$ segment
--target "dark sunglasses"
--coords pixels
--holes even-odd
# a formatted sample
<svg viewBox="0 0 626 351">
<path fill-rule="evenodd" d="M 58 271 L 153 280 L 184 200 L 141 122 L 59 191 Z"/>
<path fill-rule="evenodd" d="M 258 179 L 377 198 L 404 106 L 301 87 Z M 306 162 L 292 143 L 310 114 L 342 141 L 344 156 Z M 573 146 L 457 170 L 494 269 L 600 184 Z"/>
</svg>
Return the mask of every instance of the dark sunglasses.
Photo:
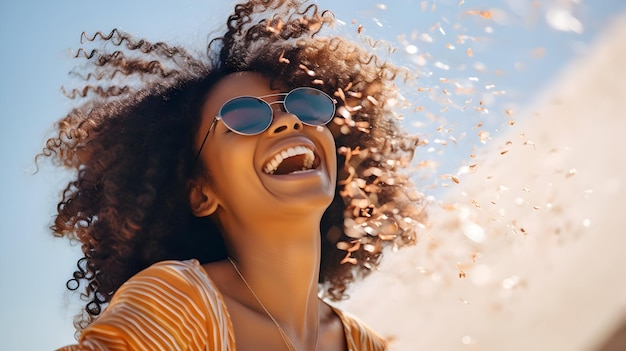
<svg viewBox="0 0 626 351">
<path fill-rule="evenodd" d="M 298 87 L 287 93 L 272 94 L 258 97 L 248 96 L 242 96 L 231 99 L 223 104 L 208 130 L 198 151 L 197 159 L 211 131 L 220 119 L 228 129 L 236 133 L 249 136 L 261 133 L 271 125 L 273 118 L 272 104 L 283 103 L 286 111 L 296 116 L 303 124 L 311 126 L 321 126 L 330 122 L 335 115 L 335 100 L 321 90 L 309 87 Z M 282 100 L 269 103 L 261 99 L 276 96 L 285 96 Z"/>
</svg>

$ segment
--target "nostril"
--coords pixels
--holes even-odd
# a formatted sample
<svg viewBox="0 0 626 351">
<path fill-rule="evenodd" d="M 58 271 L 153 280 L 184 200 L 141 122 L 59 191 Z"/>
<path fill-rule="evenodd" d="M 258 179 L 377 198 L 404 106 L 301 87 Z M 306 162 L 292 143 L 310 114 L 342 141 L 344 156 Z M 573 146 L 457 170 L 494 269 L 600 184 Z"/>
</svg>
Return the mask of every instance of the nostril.
<svg viewBox="0 0 626 351">
<path fill-rule="evenodd" d="M 299 123 L 295 123 L 294 126 L 294 130 L 298 130 L 302 128 L 302 125 Z"/>
<path fill-rule="evenodd" d="M 274 130 L 275 133 L 279 133 L 287 129 L 287 126 L 283 125 L 282 125 L 278 127 Z"/>
</svg>

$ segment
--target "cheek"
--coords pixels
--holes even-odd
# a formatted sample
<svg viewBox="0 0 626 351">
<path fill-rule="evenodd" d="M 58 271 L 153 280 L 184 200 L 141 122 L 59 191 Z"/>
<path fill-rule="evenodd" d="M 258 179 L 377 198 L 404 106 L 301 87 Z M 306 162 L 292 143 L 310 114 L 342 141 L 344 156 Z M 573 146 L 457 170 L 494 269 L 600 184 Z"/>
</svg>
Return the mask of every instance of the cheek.
<svg viewBox="0 0 626 351">
<path fill-rule="evenodd" d="M 334 135 L 331 130 L 325 128 L 324 135 L 324 141 L 325 149 L 327 154 L 326 156 L 328 160 L 328 164 L 329 170 L 332 175 L 335 175 L 338 167 L 337 162 L 337 152 L 335 140 Z"/>
<path fill-rule="evenodd" d="M 207 172 L 213 177 L 215 186 L 220 188 L 225 187 L 230 188 L 234 184 L 238 184 L 238 186 L 244 186 L 255 174 L 253 162 L 254 149 L 253 145 L 245 140 L 240 140 L 240 138 L 234 137 L 231 143 L 226 137 L 221 143 L 211 143 L 209 146 L 211 150 L 206 157 Z"/>
</svg>

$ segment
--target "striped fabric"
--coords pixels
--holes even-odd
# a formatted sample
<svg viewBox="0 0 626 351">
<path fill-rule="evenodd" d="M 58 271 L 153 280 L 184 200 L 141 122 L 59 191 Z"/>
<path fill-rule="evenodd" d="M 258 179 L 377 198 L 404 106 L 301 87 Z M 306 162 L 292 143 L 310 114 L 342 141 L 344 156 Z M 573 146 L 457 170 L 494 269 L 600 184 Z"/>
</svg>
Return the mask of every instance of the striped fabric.
<svg viewBox="0 0 626 351">
<path fill-rule="evenodd" d="M 220 293 L 197 260 L 186 261 L 166 261 L 155 264 L 138 274 L 122 285 L 103 314 L 82 333 L 78 344 L 64 347 L 57 351 L 173 350 L 188 351 L 196 350 L 209 351 L 232 351 L 236 350 L 233 328 L 225 303 Z M 386 341 L 356 319 L 334 308 L 343 323 L 349 351 L 379 351 L 388 349 Z"/>
</svg>

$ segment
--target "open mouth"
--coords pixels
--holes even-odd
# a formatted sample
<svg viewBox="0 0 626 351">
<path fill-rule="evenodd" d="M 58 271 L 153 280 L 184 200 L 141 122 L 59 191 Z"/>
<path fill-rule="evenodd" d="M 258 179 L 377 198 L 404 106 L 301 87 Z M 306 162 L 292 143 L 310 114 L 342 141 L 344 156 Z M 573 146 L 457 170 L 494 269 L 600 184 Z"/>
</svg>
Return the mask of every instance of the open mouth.
<svg viewBox="0 0 626 351">
<path fill-rule="evenodd" d="M 283 150 L 276 155 L 264 165 L 263 170 L 266 174 L 279 175 L 295 174 L 309 171 L 318 167 L 320 162 L 313 150 L 305 146 L 294 146 Z"/>
</svg>

